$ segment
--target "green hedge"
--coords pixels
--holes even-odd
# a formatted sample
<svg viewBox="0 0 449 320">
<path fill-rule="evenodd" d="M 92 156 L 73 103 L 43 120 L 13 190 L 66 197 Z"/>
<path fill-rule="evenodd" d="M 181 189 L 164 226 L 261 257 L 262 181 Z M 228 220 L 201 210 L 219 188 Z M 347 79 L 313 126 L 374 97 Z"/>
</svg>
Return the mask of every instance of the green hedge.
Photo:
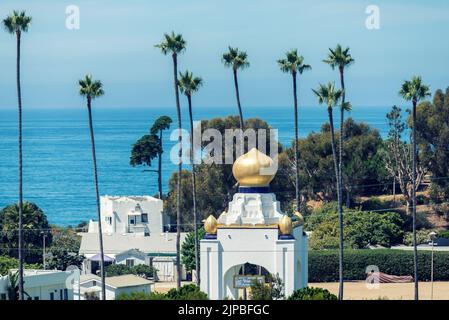
<svg viewBox="0 0 449 320">
<path fill-rule="evenodd" d="M 408 275 L 413 276 L 413 251 L 398 250 L 390 249 L 366 249 L 361 250 L 345 250 L 344 255 L 344 276 L 345 280 L 366 280 L 366 275 L 365 271 L 367 266 L 372 265 L 378 266 L 380 272 L 392 275 Z M 311 250 L 309 253 L 309 282 L 334 282 L 339 280 L 338 275 L 339 266 L 338 250 Z M 442 252 L 434 251 L 434 281 L 449 281 L 449 252 Z M 431 251 L 418 251 L 418 277 L 420 281 L 430 281 Z"/>
</svg>

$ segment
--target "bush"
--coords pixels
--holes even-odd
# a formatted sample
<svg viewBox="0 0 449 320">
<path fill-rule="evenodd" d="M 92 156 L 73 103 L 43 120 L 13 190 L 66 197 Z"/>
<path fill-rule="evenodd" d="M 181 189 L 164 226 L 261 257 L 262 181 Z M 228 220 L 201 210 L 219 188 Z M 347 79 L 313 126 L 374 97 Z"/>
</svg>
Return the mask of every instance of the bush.
<svg viewBox="0 0 449 320">
<path fill-rule="evenodd" d="M 366 280 L 366 268 L 371 265 L 377 266 L 379 271 L 387 274 L 404 276 L 407 275 L 413 275 L 413 251 L 387 249 L 365 249 L 361 250 L 346 250 L 344 254 L 344 276 L 345 280 Z M 309 252 L 309 282 L 335 282 L 339 280 L 338 272 L 339 268 L 338 250 L 327 250 L 317 251 L 313 250 Z M 449 281 L 449 252 L 444 252 L 438 251 L 434 253 L 434 281 Z M 418 251 L 418 276 L 420 281 L 429 281 L 430 277 L 431 251 Z"/>
<path fill-rule="evenodd" d="M 130 293 L 123 293 L 116 297 L 116 300 L 167 300 L 167 298 L 165 294 L 154 292 L 149 293 L 139 292 L 134 292 Z"/>
<path fill-rule="evenodd" d="M 136 265 L 133 267 L 129 267 L 123 264 L 112 264 L 105 267 L 105 272 L 107 277 L 118 276 L 128 274 L 132 274 L 140 276 L 146 278 L 153 278 L 156 271 L 153 267 L 143 264 Z"/>
<path fill-rule="evenodd" d="M 438 237 L 442 238 L 449 239 L 449 230 L 445 230 L 447 231 L 440 232 L 438 233 Z"/>
<path fill-rule="evenodd" d="M 170 300 L 206 300 L 208 299 L 207 294 L 201 291 L 199 287 L 193 284 L 187 284 L 189 285 L 185 285 L 178 289 L 174 288 L 168 291 L 166 295 L 166 297 Z"/>
<path fill-rule="evenodd" d="M 429 233 L 432 231 L 423 229 L 421 230 L 417 230 L 416 234 L 417 240 L 417 244 L 426 244 L 430 242 L 430 240 Z M 411 246 L 413 245 L 413 233 L 411 232 L 407 232 L 404 237 L 404 242 L 403 240 L 404 245 Z"/>
<path fill-rule="evenodd" d="M 284 298 L 284 284 L 282 280 L 278 274 L 274 275 L 269 274 L 267 277 L 267 282 L 269 283 L 256 281 L 255 279 L 250 288 L 250 300 L 279 300 Z"/>
<path fill-rule="evenodd" d="M 13 258 L 6 256 L 0 256 L 0 276 L 2 276 L 7 275 L 10 269 L 18 269 L 19 265 L 18 259 Z M 24 267 L 26 269 L 41 269 L 41 265 L 39 264 L 25 264 Z"/>
<path fill-rule="evenodd" d="M 299 289 L 293 292 L 293 294 L 287 299 L 290 300 L 337 300 L 337 296 L 331 293 L 326 289 L 319 288 L 305 287 L 306 288 Z"/>
</svg>

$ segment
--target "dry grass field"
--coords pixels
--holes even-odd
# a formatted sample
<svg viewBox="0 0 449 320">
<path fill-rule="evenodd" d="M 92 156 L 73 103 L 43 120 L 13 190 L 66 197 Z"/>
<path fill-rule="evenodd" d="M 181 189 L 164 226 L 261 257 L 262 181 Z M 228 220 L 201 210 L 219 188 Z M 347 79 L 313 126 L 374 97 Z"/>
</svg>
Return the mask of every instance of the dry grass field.
<svg viewBox="0 0 449 320">
<path fill-rule="evenodd" d="M 345 282 L 344 289 L 344 298 L 348 300 L 367 300 L 378 299 L 401 300 L 414 300 L 414 283 L 399 283 L 395 284 L 391 283 L 379 284 L 379 288 L 375 289 L 368 289 L 365 282 L 360 282 Z M 433 300 L 449 300 L 449 282 L 434 282 L 434 290 Z M 430 300 L 431 292 L 431 282 L 419 282 L 419 290 L 420 300 Z M 338 294 L 338 283 L 309 283 L 309 287 L 318 287 L 327 289 L 333 293 Z"/>
</svg>

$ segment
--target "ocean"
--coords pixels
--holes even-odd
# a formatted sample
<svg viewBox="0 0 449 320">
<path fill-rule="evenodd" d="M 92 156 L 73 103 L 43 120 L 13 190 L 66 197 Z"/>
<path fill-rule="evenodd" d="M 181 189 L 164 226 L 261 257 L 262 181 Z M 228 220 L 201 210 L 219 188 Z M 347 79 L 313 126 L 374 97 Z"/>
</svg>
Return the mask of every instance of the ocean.
<svg viewBox="0 0 449 320">
<path fill-rule="evenodd" d="M 95 197 L 93 181 L 91 153 L 86 108 L 81 106 L 77 109 L 40 109 L 24 110 L 23 118 L 24 182 L 24 200 L 34 202 L 43 209 L 51 224 L 64 225 L 75 225 L 80 222 L 95 218 Z M 143 168 L 130 166 L 129 161 L 131 145 L 149 130 L 154 120 L 161 115 L 168 115 L 175 121 L 171 128 L 175 128 L 176 116 L 175 108 L 148 108 L 98 109 L 94 108 L 93 115 L 96 144 L 100 195 L 154 195 L 157 191 L 157 173 L 143 172 Z M 17 156 L 17 113 L 15 109 L 0 110 L 0 208 L 13 203 L 17 202 L 18 179 Z M 244 107 L 244 118 L 258 117 L 266 121 L 274 128 L 278 129 L 280 142 L 285 145 L 290 145 L 293 135 L 293 107 Z M 381 135 L 385 136 L 388 130 L 385 116 L 391 107 L 356 107 L 349 115 L 358 121 L 363 121 L 380 131 Z M 300 136 L 303 137 L 313 131 L 319 131 L 321 126 L 328 119 L 325 107 L 299 107 L 299 123 Z M 194 120 L 210 119 L 238 113 L 235 107 L 211 108 L 194 108 Z M 169 150 L 174 144 L 167 133 L 164 138 L 163 171 L 163 185 L 166 192 L 168 179 L 176 167 L 169 159 Z M 188 113 L 184 110 L 183 127 L 188 128 Z"/>
</svg>

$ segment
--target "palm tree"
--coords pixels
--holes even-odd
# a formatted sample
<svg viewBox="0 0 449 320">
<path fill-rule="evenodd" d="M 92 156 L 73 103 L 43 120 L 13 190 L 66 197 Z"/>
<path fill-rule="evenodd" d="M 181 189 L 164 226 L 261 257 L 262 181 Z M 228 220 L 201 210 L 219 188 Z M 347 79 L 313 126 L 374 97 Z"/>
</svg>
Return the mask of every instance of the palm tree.
<svg viewBox="0 0 449 320">
<path fill-rule="evenodd" d="M 192 104 L 192 100 L 191 98 L 193 93 L 198 91 L 203 82 L 203 80 L 199 77 L 193 77 L 192 73 L 187 70 L 184 74 L 180 73 L 179 87 L 182 93 L 187 97 L 189 110 L 190 130 L 190 157 L 192 165 L 192 184 L 193 206 L 194 235 L 195 239 L 195 259 L 196 281 L 198 286 L 200 283 L 200 272 L 199 257 L 198 234 L 198 230 L 196 206 L 196 177 L 195 164 L 194 160 L 195 150 L 193 140 L 194 129 L 193 125 Z"/>
<path fill-rule="evenodd" d="M 414 291 L 415 300 L 419 300 L 418 283 L 418 276 L 417 253 L 416 228 L 416 190 L 419 186 L 416 185 L 417 150 L 416 135 L 416 107 L 418 102 L 428 96 L 430 96 L 429 86 L 422 84 L 422 78 L 414 75 L 410 81 L 406 81 L 403 83 L 399 93 L 406 101 L 412 101 L 413 108 L 412 113 L 412 183 L 413 187 L 412 192 L 412 214 L 414 258 L 414 273 L 415 293 Z"/>
<path fill-rule="evenodd" d="M 26 15 L 25 11 L 12 11 L 14 12 L 3 20 L 3 24 L 7 32 L 16 35 L 17 54 L 16 59 L 16 74 L 17 86 L 18 108 L 18 150 L 19 172 L 19 198 L 18 202 L 19 210 L 19 226 L 18 230 L 19 236 L 18 248 L 19 262 L 19 299 L 22 300 L 24 299 L 23 263 L 24 259 L 23 254 L 23 223 L 22 219 L 23 203 L 23 174 L 22 151 L 22 102 L 21 91 L 20 68 L 21 44 L 21 36 L 23 32 L 27 32 L 31 23 L 32 18 Z"/>
<path fill-rule="evenodd" d="M 87 103 L 88 114 L 90 135 L 92 151 L 93 164 L 94 178 L 96 198 L 97 214 L 98 224 L 99 242 L 100 252 L 100 268 L 102 287 L 102 300 L 106 300 L 105 278 L 104 265 L 104 252 L 103 248 L 102 225 L 100 205 L 100 201 L 98 183 L 97 169 L 96 156 L 94 134 L 92 121 L 92 117 L 91 104 L 92 100 L 103 95 L 104 93 L 101 82 L 97 80 L 92 80 L 92 75 L 86 75 L 84 79 L 79 80 L 79 91 L 80 95 L 86 97 Z"/>
<path fill-rule="evenodd" d="M 155 45 L 155 47 L 159 48 L 164 55 L 171 54 L 173 63 L 173 69 L 174 85 L 176 102 L 177 114 L 178 136 L 179 154 L 177 182 L 177 229 L 176 252 L 177 280 L 177 287 L 181 288 L 181 279 L 182 275 L 180 253 L 180 241 L 181 209 L 180 204 L 181 187 L 182 165 L 182 146 L 181 123 L 181 113 L 179 97 L 177 70 L 177 59 L 178 55 L 185 50 L 186 43 L 181 34 L 176 34 L 173 32 L 170 34 L 164 34 L 164 38 L 160 44 Z"/>
<path fill-rule="evenodd" d="M 223 64 L 227 67 L 231 67 L 233 71 L 234 82 L 237 102 L 238 109 L 239 115 L 240 127 L 243 132 L 244 128 L 244 123 L 242 110 L 240 100 L 238 81 L 237 73 L 238 69 L 244 69 L 250 66 L 247 54 L 245 51 L 241 51 L 237 48 L 232 48 L 234 47 L 228 46 L 228 52 L 223 54 L 222 59 Z"/>
<path fill-rule="evenodd" d="M 307 70 L 311 70 L 311 66 L 307 64 L 304 64 L 304 57 L 298 54 L 297 49 L 292 49 L 286 53 L 286 58 L 277 61 L 280 68 L 282 72 L 289 73 L 292 75 L 293 85 L 294 109 L 295 150 L 295 192 L 296 210 L 300 211 L 299 184 L 299 157 L 298 134 L 298 113 L 297 82 L 297 73 L 301 74 Z"/>
<path fill-rule="evenodd" d="M 335 134 L 334 130 L 333 113 L 333 109 L 338 103 L 343 94 L 342 90 L 335 90 L 335 85 L 333 82 L 326 85 L 321 84 L 317 90 L 311 90 L 314 92 L 318 99 L 319 104 L 326 104 L 327 108 L 331 132 L 331 140 L 334 166 L 336 178 L 338 205 L 340 209 L 342 198 L 341 200 L 340 184 L 338 170 L 338 163 L 336 151 Z M 338 296 L 341 301 L 343 298 L 343 227 L 342 223 L 343 219 L 342 213 L 343 212 L 339 211 L 339 239 L 340 243 L 339 262 L 339 292 Z"/>
<path fill-rule="evenodd" d="M 348 47 L 344 49 L 339 43 L 334 50 L 329 48 L 328 58 L 322 61 L 330 65 L 332 69 L 338 68 L 340 76 L 341 90 L 343 91 L 341 100 L 340 117 L 340 125 L 339 148 L 339 161 L 338 165 L 339 173 L 338 171 L 340 182 L 340 192 L 343 192 L 342 162 L 343 143 L 344 135 L 344 111 L 349 109 L 349 105 L 346 104 L 345 97 L 345 89 L 344 72 L 345 68 L 351 65 L 354 61 L 354 60 L 349 52 L 350 48 Z M 342 208 L 339 208 L 339 211 L 342 211 Z"/>
</svg>

